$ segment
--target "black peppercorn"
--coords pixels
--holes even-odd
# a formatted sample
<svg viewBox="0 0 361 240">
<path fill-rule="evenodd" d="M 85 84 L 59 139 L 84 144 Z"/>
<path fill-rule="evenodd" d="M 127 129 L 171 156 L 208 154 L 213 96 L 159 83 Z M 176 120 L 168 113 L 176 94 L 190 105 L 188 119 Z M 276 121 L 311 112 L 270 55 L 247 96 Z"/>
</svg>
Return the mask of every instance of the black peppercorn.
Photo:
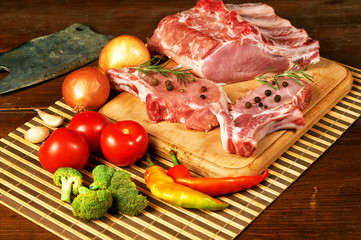
<svg viewBox="0 0 361 240">
<path fill-rule="evenodd" d="M 207 88 L 206 86 L 202 86 L 201 89 L 202 92 L 204 92 L 208 89 Z"/>
<path fill-rule="evenodd" d="M 288 82 L 282 82 L 282 85 L 283 87 L 287 87 L 289 85 Z"/>
<path fill-rule="evenodd" d="M 260 101 L 258 104 L 259 107 L 262 107 L 263 105 L 262 101 L 261 103 Z"/>
<path fill-rule="evenodd" d="M 272 81 L 271 84 L 274 85 L 277 83 L 274 81 Z"/>
<path fill-rule="evenodd" d="M 183 93 L 186 91 L 183 89 L 179 90 Z"/>
<path fill-rule="evenodd" d="M 206 97 L 206 96 L 202 94 L 202 95 L 199 96 L 203 99 L 207 98 Z"/>
<path fill-rule="evenodd" d="M 157 86 L 159 82 L 159 80 L 155 78 L 152 78 L 150 84 L 153 86 Z"/>
<path fill-rule="evenodd" d="M 252 106 L 253 105 L 249 102 L 246 102 L 245 105 L 246 108 L 251 108 Z"/>
<path fill-rule="evenodd" d="M 171 81 L 170 80 L 166 80 L 168 81 L 165 81 L 166 88 L 168 91 L 172 91 L 174 88 Z"/>
<path fill-rule="evenodd" d="M 274 97 L 274 101 L 277 102 L 281 101 L 281 96 L 280 95 L 277 95 Z"/>
<path fill-rule="evenodd" d="M 254 98 L 254 100 L 257 104 L 258 103 L 261 101 L 261 98 L 257 96 L 257 97 Z"/>
<path fill-rule="evenodd" d="M 172 84 L 168 84 L 167 83 L 166 88 L 168 91 L 172 91 L 174 88 Z"/>
<path fill-rule="evenodd" d="M 269 90 L 265 90 L 265 94 L 266 96 L 270 96 L 272 94 L 271 90 L 267 89 Z"/>
<path fill-rule="evenodd" d="M 264 105 L 264 109 L 268 109 L 268 105 Z"/>
</svg>

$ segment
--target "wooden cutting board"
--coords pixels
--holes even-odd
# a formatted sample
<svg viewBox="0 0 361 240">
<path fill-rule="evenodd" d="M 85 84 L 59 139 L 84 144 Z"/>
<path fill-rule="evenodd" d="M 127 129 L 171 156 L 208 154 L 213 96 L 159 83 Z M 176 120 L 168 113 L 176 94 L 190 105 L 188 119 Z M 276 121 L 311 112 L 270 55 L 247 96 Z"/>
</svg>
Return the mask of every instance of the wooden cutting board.
<svg viewBox="0 0 361 240">
<path fill-rule="evenodd" d="M 148 119 L 145 106 L 138 98 L 126 92 L 121 93 L 102 107 L 99 111 L 109 118 L 115 121 L 131 119 L 137 121 L 143 125 L 148 132 L 150 141 L 149 151 L 170 160 L 169 151 L 172 149 L 176 151 L 179 161 L 193 171 L 203 176 L 212 177 L 238 176 L 241 175 L 256 175 L 261 173 L 279 157 L 291 146 L 338 102 L 348 93 L 352 85 L 352 77 L 350 72 L 345 68 L 337 63 L 327 59 L 321 58 L 320 62 L 310 67 L 307 72 L 314 77 L 314 83 L 310 83 L 312 87 L 312 98 L 311 102 L 304 112 L 307 123 L 302 129 L 296 130 L 285 130 L 276 132 L 267 136 L 260 141 L 254 154 L 250 157 L 243 157 L 226 152 L 222 147 L 219 128 L 214 129 L 208 133 L 186 129 L 185 124 L 171 123 L 165 121 L 155 124 L 151 123 Z M 260 85 L 257 81 L 253 80 L 247 82 L 232 84 L 223 87 L 231 101 L 243 96 L 249 91 Z"/>
</svg>

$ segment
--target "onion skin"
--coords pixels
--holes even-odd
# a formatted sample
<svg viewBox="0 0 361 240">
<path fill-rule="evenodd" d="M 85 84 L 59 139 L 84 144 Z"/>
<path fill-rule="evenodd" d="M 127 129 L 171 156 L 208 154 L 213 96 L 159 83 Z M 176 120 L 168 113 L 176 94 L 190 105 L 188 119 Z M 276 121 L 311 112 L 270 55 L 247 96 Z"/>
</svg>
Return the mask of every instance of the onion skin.
<svg viewBox="0 0 361 240">
<path fill-rule="evenodd" d="M 121 35 L 109 41 L 104 47 L 100 55 L 99 60 L 99 68 L 104 72 L 111 68 L 115 68 L 120 69 L 126 67 L 139 65 L 144 63 L 150 60 L 150 54 L 146 46 L 143 41 L 138 38 L 134 36 L 128 35 Z"/>
<path fill-rule="evenodd" d="M 107 100 L 109 96 L 110 92 L 110 84 L 106 74 L 99 69 L 95 67 L 84 67 L 70 73 L 64 80 L 62 87 L 62 94 L 66 103 L 76 112 L 95 111 L 101 107 Z"/>
</svg>

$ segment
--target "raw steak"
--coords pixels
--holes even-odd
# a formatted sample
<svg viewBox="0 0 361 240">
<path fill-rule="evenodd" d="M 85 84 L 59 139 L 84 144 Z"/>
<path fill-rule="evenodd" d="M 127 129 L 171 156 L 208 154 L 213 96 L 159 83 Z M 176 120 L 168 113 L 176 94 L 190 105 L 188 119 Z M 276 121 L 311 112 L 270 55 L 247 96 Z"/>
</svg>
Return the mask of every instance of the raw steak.
<svg viewBox="0 0 361 240">
<path fill-rule="evenodd" d="M 219 125 L 215 113 L 223 109 L 227 112 L 227 103 L 228 99 L 223 89 L 210 80 L 196 78 L 193 83 L 189 83 L 185 86 L 178 83 L 175 76 L 165 77 L 159 74 L 152 74 L 150 77 L 139 72 L 132 68 L 125 68 L 121 69 L 112 69 L 108 70 L 108 75 L 112 88 L 118 91 L 126 91 L 140 98 L 140 100 L 146 104 L 146 109 L 149 118 L 154 124 L 163 120 L 167 120 L 171 122 L 184 123 L 188 129 L 192 129 L 200 131 L 209 131 Z M 171 92 L 167 90 L 165 84 L 167 80 L 171 81 L 174 88 Z M 155 87 L 151 80 L 158 79 L 158 83 Z M 202 87 L 206 87 L 205 91 L 200 90 Z"/>
<path fill-rule="evenodd" d="M 220 125 L 223 148 L 230 153 L 235 153 L 242 156 L 251 156 L 255 150 L 259 140 L 271 133 L 281 129 L 296 129 L 304 126 L 305 120 L 302 112 L 307 106 L 311 99 L 311 86 L 305 82 L 300 80 L 303 86 L 301 86 L 295 82 L 290 80 L 283 80 L 290 84 L 286 87 L 280 86 L 280 90 L 272 90 L 269 86 L 263 85 L 250 92 L 243 98 L 236 101 L 229 111 L 220 111 L 217 115 Z M 265 90 L 271 90 L 270 96 L 265 95 Z M 280 101 L 275 101 L 276 94 L 280 96 Z M 260 102 L 256 102 L 255 97 L 260 97 Z M 248 103 L 252 106 L 249 108 L 245 107 Z"/>
<path fill-rule="evenodd" d="M 222 0 L 198 0 L 196 6 L 188 10 L 168 16 L 161 20 L 152 37 L 148 40 L 147 45 L 151 54 L 165 55 L 171 58 L 184 67 L 192 70 L 196 76 L 212 80 L 219 83 L 229 83 L 243 81 L 255 78 L 273 67 L 271 73 L 278 73 L 288 70 L 297 60 L 301 69 L 310 63 L 319 61 L 319 43 L 308 36 L 305 30 L 293 27 L 288 20 L 283 19 L 275 14 L 273 8 L 265 4 L 246 4 L 234 5 L 230 4 L 224 5 Z"/>
</svg>

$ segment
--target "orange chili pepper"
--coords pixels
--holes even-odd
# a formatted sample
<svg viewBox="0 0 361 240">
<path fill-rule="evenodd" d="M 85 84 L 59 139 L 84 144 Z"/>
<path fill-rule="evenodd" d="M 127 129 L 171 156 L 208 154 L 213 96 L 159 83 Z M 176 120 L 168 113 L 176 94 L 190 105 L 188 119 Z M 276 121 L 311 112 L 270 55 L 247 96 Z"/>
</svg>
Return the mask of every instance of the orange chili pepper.
<svg viewBox="0 0 361 240">
<path fill-rule="evenodd" d="M 167 175 L 167 171 L 163 168 L 157 165 L 154 165 L 151 160 L 149 154 L 147 154 L 147 160 L 150 166 L 145 172 L 144 176 L 146 183 L 147 187 L 151 192 L 155 196 L 171 204 L 182 207 L 187 208 L 203 209 L 212 210 L 222 210 L 230 205 L 212 197 L 208 195 L 195 190 L 183 185 L 175 183 L 171 177 Z"/>
</svg>

